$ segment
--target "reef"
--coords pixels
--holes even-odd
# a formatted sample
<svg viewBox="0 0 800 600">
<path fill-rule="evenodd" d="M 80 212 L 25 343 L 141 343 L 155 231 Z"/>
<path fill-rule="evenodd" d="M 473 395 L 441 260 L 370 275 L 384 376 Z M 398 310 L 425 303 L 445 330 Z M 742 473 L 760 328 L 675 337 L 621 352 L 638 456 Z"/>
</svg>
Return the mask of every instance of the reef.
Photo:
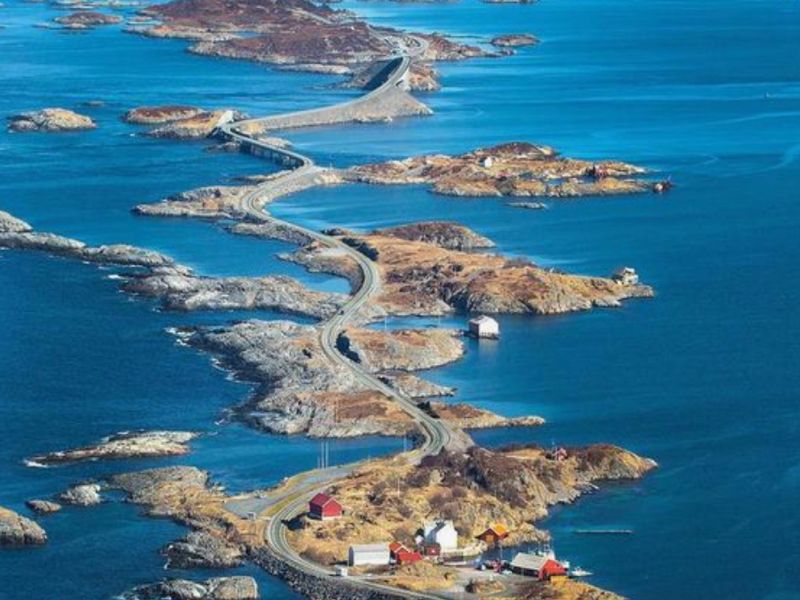
<svg viewBox="0 0 800 600">
<path fill-rule="evenodd" d="M 8 130 L 12 132 L 62 132 L 94 129 L 97 125 L 91 118 L 63 108 L 46 108 L 41 110 L 22 113 L 8 117 Z"/>
<path fill-rule="evenodd" d="M 63 451 L 57 451 L 31 457 L 25 462 L 29 464 L 44 465 L 60 464 L 90 460 L 101 460 L 176 456 L 183 455 L 189 452 L 188 442 L 196 438 L 198 434 L 191 432 L 169 431 L 146 431 L 144 432 L 126 432 L 113 435 L 94 445 Z"/>
<path fill-rule="evenodd" d="M 47 535 L 44 529 L 33 521 L 9 509 L 0 506 L 0 547 L 11 547 L 34 546 L 45 544 L 47 541 Z"/>
<path fill-rule="evenodd" d="M 514 196 L 567 198 L 586 196 L 604 196 L 657 191 L 655 183 L 637 177 L 647 172 L 643 168 L 619 161 L 589 161 L 562 157 L 553 148 L 522 142 L 511 142 L 454 156 L 444 155 L 428 155 L 383 163 L 357 166 L 344 171 L 342 175 L 347 180 L 364 183 L 391 185 L 408 184 L 429 185 L 434 193 L 453 196 L 488 197 Z"/>
</svg>

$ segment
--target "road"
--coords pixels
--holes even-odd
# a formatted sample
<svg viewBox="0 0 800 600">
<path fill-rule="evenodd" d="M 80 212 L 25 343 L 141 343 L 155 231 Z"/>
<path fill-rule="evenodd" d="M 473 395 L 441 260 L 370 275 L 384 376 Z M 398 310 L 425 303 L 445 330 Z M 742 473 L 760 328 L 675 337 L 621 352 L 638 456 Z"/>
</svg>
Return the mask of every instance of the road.
<svg viewBox="0 0 800 600">
<path fill-rule="evenodd" d="M 426 42 L 417 38 L 404 38 L 397 51 L 404 54 L 391 57 L 397 64 L 381 85 L 363 96 L 340 105 L 224 124 L 218 130 L 223 136 L 254 148 L 293 167 L 274 178 L 261 184 L 243 198 L 241 207 L 252 221 L 275 223 L 295 230 L 329 248 L 335 249 L 354 260 L 362 272 L 362 283 L 337 314 L 319 325 L 319 342 L 327 358 L 351 371 L 359 383 L 391 398 L 416 421 L 423 436 L 423 443 L 407 454 L 409 462 L 416 463 L 425 456 L 435 454 L 455 441 L 460 442 L 464 433 L 454 430 L 445 422 L 422 411 L 413 400 L 387 385 L 339 352 L 336 341 L 340 333 L 354 318 L 362 307 L 381 290 L 381 278 L 377 264 L 353 248 L 338 239 L 274 217 L 262 210 L 265 204 L 278 197 L 305 187 L 326 170 L 317 166 L 311 158 L 294 151 L 271 144 L 247 133 L 249 125 L 264 126 L 339 108 L 350 108 L 354 105 L 371 99 L 402 83 L 411 65 L 411 57 L 425 52 Z M 244 517 L 252 513 L 269 517 L 265 538 L 273 553 L 282 560 L 303 571 L 321 577 L 334 576 L 331 570 L 300 557 L 287 541 L 285 524 L 304 511 L 310 498 L 316 493 L 325 489 L 334 481 L 348 475 L 359 463 L 312 472 L 285 487 L 280 494 L 228 503 L 228 509 Z M 350 578 L 354 584 L 411 598 L 438 598 L 433 595 L 404 591 L 360 578 Z"/>
</svg>

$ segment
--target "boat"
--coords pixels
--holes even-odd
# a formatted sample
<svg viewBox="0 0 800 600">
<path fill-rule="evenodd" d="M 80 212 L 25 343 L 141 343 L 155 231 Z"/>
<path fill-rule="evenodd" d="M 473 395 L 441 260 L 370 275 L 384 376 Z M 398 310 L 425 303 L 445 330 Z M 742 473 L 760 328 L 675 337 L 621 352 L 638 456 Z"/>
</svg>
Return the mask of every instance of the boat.
<svg viewBox="0 0 800 600">
<path fill-rule="evenodd" d="M 580 567 L 575 568 L 570 570 L 568 574 L 572 577 L 587 577 L 592 575 L 593 573 Z"/>
</svg>

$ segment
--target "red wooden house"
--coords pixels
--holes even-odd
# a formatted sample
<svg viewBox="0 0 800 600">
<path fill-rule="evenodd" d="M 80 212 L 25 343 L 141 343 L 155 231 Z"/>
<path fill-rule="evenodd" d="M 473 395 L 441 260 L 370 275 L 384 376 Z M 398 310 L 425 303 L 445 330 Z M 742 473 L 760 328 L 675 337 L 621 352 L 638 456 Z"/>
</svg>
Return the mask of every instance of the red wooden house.
<svg viewBox="0 0 800 600">
<path fill-rule="evenodd" d="M 309 516 L 321 520 L 331 519 L 341 517 L 343 512 L 343 507 L 335 499 L 328 495 L 323 493 L 319 493 L 311 499 L 309 506 Z"/>
</svg>

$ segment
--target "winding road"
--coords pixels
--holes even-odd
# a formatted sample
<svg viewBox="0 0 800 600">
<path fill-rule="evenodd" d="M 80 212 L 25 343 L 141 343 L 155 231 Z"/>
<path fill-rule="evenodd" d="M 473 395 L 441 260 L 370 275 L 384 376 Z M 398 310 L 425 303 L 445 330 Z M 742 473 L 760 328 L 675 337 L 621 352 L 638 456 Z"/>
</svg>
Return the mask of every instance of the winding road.
<svg viewBox="0 0 800 600">
<path fill-rule="evenodd" d="M 309 186 L 325 171 L 308 156 L 270 143 L 248 133 L 254 129 L 272 130 L 288 123 L 315 123 L 319 115 L 331 115 L 338 111 L 345 112 L 362 103 L 375 100 L 393 88 L 404 85 L 413 57 L 424 53 L 427 42 L 418 38 L 405 37 L 398 45 L 397 54 L 391 58 L 387 66 L 394 66 L 383 83 L 367 94 L 339 105 L 223 124 L 218 128 L 221 135 L 291 167 L 274 178 L 261 184 L 243 198 L 241 207 L 252 221 L 274 223 L 294 230 L 354 260 L 362 272 L 361 285 L 336 315 L 319 324 L 319 340 L 326 357 L 350 370 L 359 383 L 391 398 L 416 421 L 423 436 L 423 443 L 406 455 L 413 464 L 428 455 L 436 454 L 454 442 L 463 443 L 465 433 L 452 429 L 449 424 L 426 413 L 411 399 L 386 384 L 341 353 L 336 344 L 338 336 L 364 305 L 381 290 L 381 277 L 376 263 L 338 239 L 271 216 L 264 209 L 265 205 L 276 198 Z M 314 472 L 276 497 L 255 498 L 228 504 L 228 509 L 242 516 L 266 513 L 270 519 L 264 536 L 271 550 L 279 559 L 304 572 L 321 577 L 334 576 L 331 570 L 300 557 L 287 541 L 285 524 L 304 511 L 310 498 L 316 493 L 325 489 L 334 481 L 348 475 L 359 463 Z M 437 598 L 430 594 L 411 592 L 359 578 L 349 578 L 353 584 L 410 598 Z"/>
</svg>

